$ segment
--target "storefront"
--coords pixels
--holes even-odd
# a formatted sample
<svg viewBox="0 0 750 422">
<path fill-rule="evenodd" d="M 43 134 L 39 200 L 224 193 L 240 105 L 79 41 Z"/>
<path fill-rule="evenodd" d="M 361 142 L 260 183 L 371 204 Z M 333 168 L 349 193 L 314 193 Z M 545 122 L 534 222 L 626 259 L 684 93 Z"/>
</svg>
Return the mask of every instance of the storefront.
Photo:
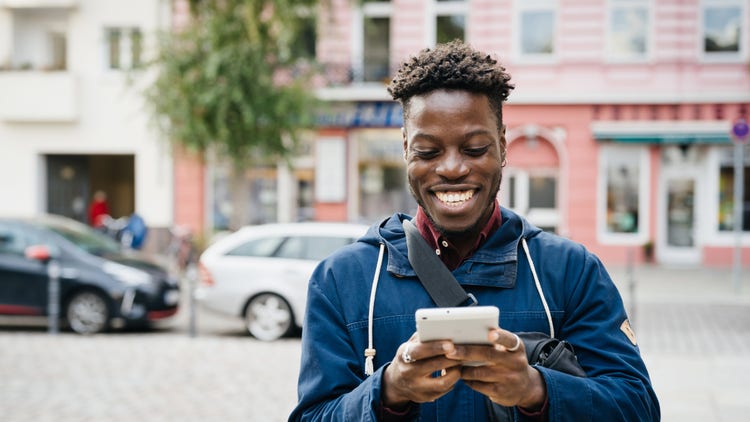
<svg viewBox="0 0 750 422">
<path fill-rule="evenodd" d="M 403 154 L 402 119 L 400 104 L 393 102 L 336 103 L 320 120 L 321 129 L 316 144 L 316 195 L 315 199 L 316 219 L 341 219 L 372 223 L 397 212 L 415 213 L 416 204 L 408 190 Z"/>
<path fill-rule="evenodd" d="M 638 244 L 653 247 L 655 261 L 662 264 L 689 265 L 725 265 L 729 263 L 731 237 L 734 229 L 732 208 L 734 201 L 732 187 L 734 183 L 733 148 L 726 121 L 685 121 L 681 122 L 623 122 L 591 125 L 594 137 L 599 142 L 606 214 L 605 223 L 600 229 L 602 241 Z M 750 161 L 746 158 L 744 176 L 747 183 L 750 172 Z M 746 244 L 749 218 L 745 217 L 743 230 Z M 750 196 L 745 192 L 744 204 L 748 204 Z"/>
</svg>

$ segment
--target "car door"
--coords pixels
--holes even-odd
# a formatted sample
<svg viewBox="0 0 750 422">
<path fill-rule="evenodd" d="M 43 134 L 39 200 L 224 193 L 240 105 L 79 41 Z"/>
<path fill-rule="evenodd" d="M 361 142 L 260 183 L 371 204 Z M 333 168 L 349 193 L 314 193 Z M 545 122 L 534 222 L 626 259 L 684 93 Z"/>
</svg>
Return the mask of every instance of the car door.
<svg viewBox="0 0 750 422">
<path fill-rule="evenodd" d="M 0 222 L 0 314 L 11 315 L 43 315 L 46 311 L 48 293 L 48 285 L 47 266 L 43 262 L 25 257 L 26 247 L 39 243 L 39 235 L 29 227 L 14 222 Z"/>
</svg>

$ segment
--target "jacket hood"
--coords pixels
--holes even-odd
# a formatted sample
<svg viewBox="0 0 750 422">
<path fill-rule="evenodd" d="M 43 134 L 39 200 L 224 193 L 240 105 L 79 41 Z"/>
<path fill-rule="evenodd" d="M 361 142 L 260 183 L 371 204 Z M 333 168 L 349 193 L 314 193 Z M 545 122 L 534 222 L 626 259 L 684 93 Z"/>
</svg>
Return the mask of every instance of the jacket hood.
<svg viewBox="0 0 750 422">
<path fill-rule="evenodd" d="M 501 207 L 502 224 L 469 259 L 475 262 L 495 263 L 517 261 L 520 238 L 531 239 L 543 231 L 530 223 L 524 218 L 508 209 Z M 388 253 L 387 270 L 392 273 L 403 277 L 416 276 L 408 260 L 405 234 L 402 224 L 403 220 L 411 220 L 412 216 L 401 213 L 396 213 L 391 216 L 370 227 L 365 235 L 357 241 L 377 246 L 384 243 Z"/>
</svg>

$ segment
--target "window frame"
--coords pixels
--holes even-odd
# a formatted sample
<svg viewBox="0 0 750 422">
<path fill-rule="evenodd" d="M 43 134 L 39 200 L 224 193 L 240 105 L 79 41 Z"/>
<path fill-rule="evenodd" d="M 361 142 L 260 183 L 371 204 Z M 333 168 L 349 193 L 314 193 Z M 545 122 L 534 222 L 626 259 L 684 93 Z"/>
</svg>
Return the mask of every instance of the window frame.
<svg viewBox="0 0 750 422">
<path fill-rule="evenodd" d="M 748 22 L 747 13 L 749 7 L 745 0 L 701 0 L 698 12 L 698 21 L 699 25 L 697 33 L 697 47 L 700 61 L 710 63 L 745 63 L 748 59 Z M 739 8 L 740 29 L 738 36 L 738 52 L 706 52 L 705 47 L 706 29 L 706 21 L 705 16 L 708 8 L 735 7 Z"/>
<path fill-rule="evenodd" d="M 708 209 L 708 214 L 707 219 L 711 222 L 718 222 L 720 214 L 719 210 L 720 178 L 719 174 L 723 164 L 726 163 L 724 155 L 731 155 L 735 154 L 735 145 L 712 148 L 708 156 L 709 161 L 708 165 L 709 171 L 709 176 L 707 180 L 708 185 L 713 187 L 709 191 L 711 192 L 711 196 L 705 200 L 710 201 L 711 205 Z M 737 238 L 734 230 L 720 230 L 718 223 L 714 224 L 708 224 L 706 228 L 706 234 L 707 242 L 713 246 L 735 246 Z M 750 144 L 743 144 L 744 151 L 743 153 L 744 165 L 746 173 L 750 167 Z M 743 247 L 750 246 L 750 231 L 743 231 L 741 233 L 741 242 Z M 750 188 L 746 185 L 743 194 L 747 195 Z M 732 162 L 730 166 L 733 172 L 734 167 Z M 733 191 L 734 187 L 732 185 L 729 189 Z M 734 211 L 734 207 L 732 207 L 732 214 Z"/>
<path fill-rule="evenodd" d="M 103 47 L 103 60 L 104 69 L 109 72 L 125 72 L 142 68 L 144 65 L 144 58 L 146 43 L 146 37 L 142 28 L 136 25 L 132 26 L 126 26 L 105 26 L 103 29 L 104 38 Z M 119 32 L 118 52 L 118 67 L 113 67 L 111 38 L 114 32 Z M 134 34 L 138 34 L 140 40 L 138 50 L 140 54 L 137 61 L 133 51 L 135 51 Z"/>
<path fill-rule="evenodd" d="M 462 15 L 464 19 L 464 32 L 463 41 L 468 42 L 468 28 L 469 8 L 468 1 L 464 0 L 454 0 L 446 1 L 432 0 L 427 5 L 427 11 L 425 14 L 425 34 L 426 36 L 425 43 L 430 46 L 435 46 L 437 43 L 437 19 L 441 17 Z"/>
<path fill-rule="evenodd" d="M 650 176 L 651 172 L 650 165 L 649 150 L 647 145 L 625 145 L 612 143 L 600 146 L 598 153 L 597 216 L 597 236 L 600 243 L 610 245 L 641 245 L 649 240 L 650 226 Z M 608 160 L 609 156 L 621 156 L 626 151 L 633 151 L 637 157 L 639 169 L 638 188 L 638 226 L 636 231 L 631 233 L 618 233 L 610 232 L 607 226 L 607 216 Z"/>
<path fill-rule="evenodd" d="M 558 0 L 515 0 L 514 5 L 513 34 L 513 46 L 514 56 L 517 61 L 521 63 L 540 64 L 548 64 L 558 62 L 559 53 L 558 38 L 560 14 Z M 552 53 L 523 53 L 523 32 L 522 17 L 525 12 L 530 12 L 532 11 L 548 11 L 552 13 L 553 17 L 552 42 Z"/>
<path fill-rule="evenodd" d="M 352 79 L 353 83 L 362 84 L 382 84 L 382 81 L 366 81 L 364 76 L 365 62 L 365 19 L 372 18 L 389 18 L 389 32 L 392 32 L 393 13 L 394 7 L 390 1 L 376 1 L 374 2 L 363 2 L 358 6 L 354 7 L 352 19 L 352 57 L 351 55 Z M 391 44 L 391 40 L 389 36 L 388 55 L 388 68 L 390 69 Z"/>
<path fill-rule="evenodd" d="M 650 0 L 608 0 L 605 32 L 605 48 L 606 60 L 610 62 L 627 63 L 643 63 L 651 60 L 653 53 L 654 27 L 653 18 L 654 14 L 653 7 L 653 2 Z M 639 54 L 627 53 L 616 53 L 613 48 L 614 26 L 614 14 L 616 10 L 629 9 L 642 9 L 646 11 L 645 51 Z"/>
<path fill-rule="evenodd" d="M 562 225 L 561 184 L 560 168 L 512 168 L 508 167 L 504 172 L 502 185 L 498 195 L 501 204 L 515 212 L 525 216 L 533 224 L 540 227 L 554 227 L 555 232 L 559 233 Z M 530 202 L 530 191 L 531 179 L 536 177 L 551 178 L 555 179 L 555 207 L 549 208 L 536 207 L 531 209 Z M 514 200 L 511 204 L 511 190 L 513 191 Z"/>
</svg>

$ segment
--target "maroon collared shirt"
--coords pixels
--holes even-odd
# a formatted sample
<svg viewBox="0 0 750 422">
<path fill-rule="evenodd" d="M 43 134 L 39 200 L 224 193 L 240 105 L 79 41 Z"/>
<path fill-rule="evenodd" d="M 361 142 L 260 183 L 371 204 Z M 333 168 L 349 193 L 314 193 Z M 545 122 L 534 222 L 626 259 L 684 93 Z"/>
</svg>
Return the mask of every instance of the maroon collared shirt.
<svg viewBox="0 0 750 422">
<path fill-rule="evenodd" d="M 473 248 L 466 256 L 461 256 L 457 248 L 444 236 L 436 229 L 421 207 L 419 207 L 413 221 L 415 225 L 430 246 L 440 258 L 449 270 L 454 271 L 467 258 L 473 254 L 483 243 L 492 234 L 501 226 L 502 219 L 499 205 L 495 201 L 494 209 L 488 222 L 481 231 Z"/>
<path fill-rule="evenodd" d="M 413 221 L 423 237 L 432 248 L 449 270 L 454 271 L 467 258 L 473 254 L 483 243 L 486 239 L 499 229 L 502 223 L 502 218 L 499 204 L 495 202 L 495 206 L 493 211 L 489 220 L 482 230 L 472 250 L 465 256 L 461 256 L 455 246 L 444 236 L 436 229 L 421 207 L 418 208 L 416 215 Z M 543 421 L 547 420 L 549 403 L 547 398 L 539 411 L 534 412 L 518 407 L 518 410 L 525 416 L 534 421 Z M 398 420 L 404 413 L 398 413 L 391 411 L 388 420 Z M 383 409 L 388 412 L 388 408 Z"/>
</svg>

